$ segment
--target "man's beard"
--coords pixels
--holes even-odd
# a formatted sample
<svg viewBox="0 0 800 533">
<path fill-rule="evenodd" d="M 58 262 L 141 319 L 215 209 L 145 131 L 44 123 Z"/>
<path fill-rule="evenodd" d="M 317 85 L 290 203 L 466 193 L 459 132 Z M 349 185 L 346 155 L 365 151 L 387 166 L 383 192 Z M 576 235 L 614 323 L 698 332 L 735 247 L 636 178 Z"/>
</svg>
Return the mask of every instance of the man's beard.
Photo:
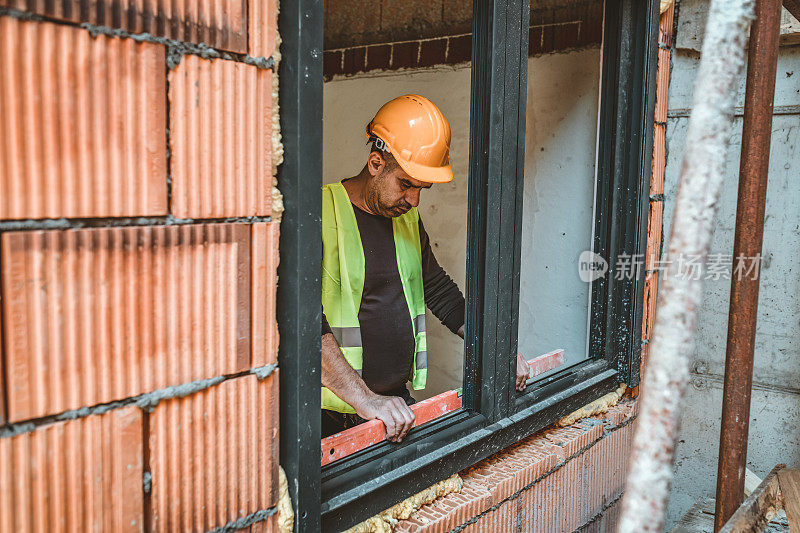
<svg viewBox="0 0 800 533">
<path fill-rule="evenodd" d="M 376 186 L 369 194 L 366 202 L 375 213 L 387 218 L 395 218 L 401 216 L 409 211 L 413 207 L 405 202 L 397 204 L 387 204 L 382 201 Z M 377 180 L 383 178 L 383 176 L 376 176 Z"/>
<path fill-rule="evenodd" d="M 386 211 L 390 213 L 391 218 L 397 217 L 401 216 L 406 213 L 411 209 L 411 206 L 399 205 L 401 206 L 394 206 Z"/>
</svg>

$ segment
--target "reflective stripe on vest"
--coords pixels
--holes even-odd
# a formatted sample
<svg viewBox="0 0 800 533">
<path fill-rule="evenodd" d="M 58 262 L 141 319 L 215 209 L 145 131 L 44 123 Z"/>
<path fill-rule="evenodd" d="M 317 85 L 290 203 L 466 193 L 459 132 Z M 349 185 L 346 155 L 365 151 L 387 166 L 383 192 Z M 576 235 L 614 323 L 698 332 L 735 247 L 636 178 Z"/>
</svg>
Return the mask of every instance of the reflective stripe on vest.
<svg viewBox="0 0 800 533">
<path fill-rule="evenodd" d="M 347 362 L 361 375 L 363 361 L 363 351 L 358 315 L 363 292 L 365 272 L 363 248 L 354 211 L 348 195 L 341 182 L 323 186 L 322 217 L 323 256 L 322 291 L 322 303 L 326 318 Z M 427 372 L 427 351 L 425 320 L 425 309 L 419 229 L 419 216 L 415 207 L 400 217 L 392 218 L 393 231 L 398 268 L 415 335 L 415 350 L 410 379 L 415 390 L 425 388 Z M 355 413 L 354 409 L 326 388 L 322 386 L 322 408 L 347 413 Z"/>
</svg>

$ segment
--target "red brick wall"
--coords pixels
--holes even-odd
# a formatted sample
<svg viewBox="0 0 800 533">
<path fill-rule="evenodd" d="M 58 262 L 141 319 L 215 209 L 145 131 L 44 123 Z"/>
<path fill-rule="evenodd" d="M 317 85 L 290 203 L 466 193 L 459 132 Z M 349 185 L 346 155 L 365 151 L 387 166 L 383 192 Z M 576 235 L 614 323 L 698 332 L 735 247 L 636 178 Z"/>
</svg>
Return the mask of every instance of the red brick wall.
<svg viewBox="0 0 800 533">
<path fill-rule="evenodd" d="M 273 153 L 273 79 L 277 16 L 275 0 L 200 1 L 178 11 L 162 1 L 150 3 L 152 13 L 133 1 L 67 2 L 0 0 L 0 481 L 0 531 L 76 531 L 209 530 L 231 523 L 272 528 L 277 495 L 278 385 L 275 293 L 279 223 L 273 208 Z"/>
<path fill-rule="evenodd" d="M 661 258 L 663 243 L 664 182 L 666 163 L 666 133 L 668 94 L 671 63 L 671 50 L 674 38 L 675 3 L 661 15 L 659 26 L 659 40 L 653 144 L 653 152 L 651 172 L 647 247 L 645 266 L 646 271 L 645 292 L 645 307 L 643 321 L 641 370 L 639 379 L 643 378 L 655 318 L 659 271 L 656 267 Z"/>
<path fill-rule="evenodd" d="M 461 492 L 451 494 L 423 507 L 408 519 L 399 522 L 396 531 L 450 531 L 456 528 L 465 531 L 517 531 L 534 532 L 609 531 L 613 529 L 614 511 L 622 493 L 628 453 L 630 446 L 637 403 L 628 399 L 603 415 L 584 420 L 567 428 L 549 429 L 532 436 L 462 472 L 464 486 Z"/>
<path fill-rule="evenodd" d="M 367 71 L 426 67 L 469 62 L 471 57 L 472 2 L 468 0 L 383 0 L 379 2 L 363 0 L 333 0 L 325 2 L 324 73 L 327 79 L 337 75 L 350 75 Z M 599 0 L 542 0 L 532 2 L 529 32 L 529 55 L 537 55 L 600 44 L 602 37 L 603 2 Z"/>
</svg>

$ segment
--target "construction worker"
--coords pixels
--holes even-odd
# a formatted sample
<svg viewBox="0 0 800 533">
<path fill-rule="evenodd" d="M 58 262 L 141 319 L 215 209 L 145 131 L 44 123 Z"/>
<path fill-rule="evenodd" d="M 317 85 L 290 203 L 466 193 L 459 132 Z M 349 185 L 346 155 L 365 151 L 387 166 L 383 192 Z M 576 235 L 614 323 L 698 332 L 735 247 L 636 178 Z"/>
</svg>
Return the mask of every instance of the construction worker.
<svg viewBox="0 0 800 533">
<path fill-rule="evenodd" d="M 324 437 L 375 418 L 383 420 L 389 441 L 400 441 L 412 427 L 415 417 L 409 405 L 415 403 L 406 386 L 409 380 L 416 391 L 425 387 L 427 372 L 425 306 L 454 333 L 464 338 L 465 300 L 458 287 L 437 262 L 417 208 L 422 190 L 454 179 L 449 160 L 450 125 L 440 111 L 430 100 L 418 95 L 404 95 L 386 103 L 366 127 L 367 140 L 372 146 L 366 164 L 358 175 L 323 187 L 322 227 L 323 245 L 322 308 L 322 433 Z M 523 391 L 529 370 L 524 357 L 517 355 L 517 388 Z"/>
</svg>

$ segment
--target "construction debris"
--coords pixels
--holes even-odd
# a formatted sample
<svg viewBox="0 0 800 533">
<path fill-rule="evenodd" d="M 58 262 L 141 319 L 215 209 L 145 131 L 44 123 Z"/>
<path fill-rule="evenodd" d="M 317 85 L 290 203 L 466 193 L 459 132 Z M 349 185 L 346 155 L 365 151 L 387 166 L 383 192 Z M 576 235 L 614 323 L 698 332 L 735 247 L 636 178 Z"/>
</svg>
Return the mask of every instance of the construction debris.
<svg viewBox="0 0 800 533">
<path fill-rule="evenodd" d="M 779 481 L 779 473 L 785 470 L 786 466 L 782 464 L 776 466 L 767 476 L 764 480 L 742 504 L 732 516 L 728 522 L 720 529 L 720 533 L 727 533 L 757 531 L 763 531 L 772 520 L 784 506 L 784 499 Z M 794 527 L 791 532 L 794 533 Z"/>
<path fill-rule="evenodd" d="M 777 472 L 777 476 L 783 500 L 784 508 L 787 515 L 791 533 L 796 533 L 800 532 L 800 469 L 783 469 Z"/>
<path fill-rule="evenodd" d="M 714 533 L 714 517 L 716 503 L 714 498 L 699 498 L 675 526 L 671 529 L 670 533 Z M 789 530 L 789 526 L 785 512 L 781 509 L 772 519 L 768 521 L 762 533 L 785 533 Z"/>
</svg>

